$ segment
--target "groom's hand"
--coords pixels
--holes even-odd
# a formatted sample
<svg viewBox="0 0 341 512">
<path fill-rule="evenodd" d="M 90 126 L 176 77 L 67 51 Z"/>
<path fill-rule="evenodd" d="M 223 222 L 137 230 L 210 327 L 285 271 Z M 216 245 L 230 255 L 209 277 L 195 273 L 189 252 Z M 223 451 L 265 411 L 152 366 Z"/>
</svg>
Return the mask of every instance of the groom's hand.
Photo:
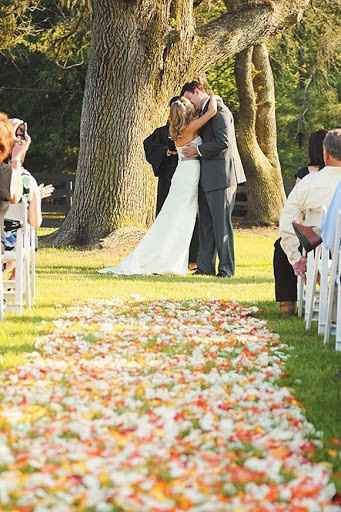
<svg viewBox="0 0 341 512">
<path fill-rule="evenodd" d="M 199 153 L 197 147 L 193 146 L 189 146 L 182 149 L 182 151 L 183 155 L 187 158 L 198 156 L 199 156 Z"/>
</svg>

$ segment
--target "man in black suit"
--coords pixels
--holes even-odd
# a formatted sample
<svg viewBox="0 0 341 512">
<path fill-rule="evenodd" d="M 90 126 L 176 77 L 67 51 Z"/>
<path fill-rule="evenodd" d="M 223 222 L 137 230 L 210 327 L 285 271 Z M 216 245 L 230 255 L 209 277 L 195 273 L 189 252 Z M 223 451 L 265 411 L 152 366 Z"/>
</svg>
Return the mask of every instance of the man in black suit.
<svg viewBox="0 0 341 512">
<path fill-rule="evenodd" d="M 174 142 L 171 139 L 169 133 L 169 124 L 167 124 L 158 128 L 149 136 L 145 139 L 144 144 L 145 157 L 149 164 L 152 166 L 154 174 L 158 179 L 156 213 L 156 217 L 158 215 L 168 194 L 170 187 L 172 178 L 178 163 L 178 157 Z M 175 97 L 171 99 L 169 106 L 179 98 Z"/>
<path fill-rule="evenodd" d="M 154 174 L 158 179 L 156 213 L 157 217 L 168 195 L 172 178 L 178 164 L 178 157 L 175 145 L 169 134 L 169 122 L 165 125 L 158 128 L 149 136 L 144 140 L 144 149 L 146 159 L 153 169 Z M 196 265 L 199 242 L 198 223 L 196 223 L 191 243 L 189 255 L 189 262 L 194 268 Z M 170 100 L 169 107 L 180 97 L 176 96 Z"/>
<path fill-rule="evenodd" d="M 200 135 L 203 141 L 201 145 L 184 149 L 184 154 L 188 157 L 201 156 L 201 168 L 199 188 L 199 223 L 200 241 L 197 274 L 215 275 L 216 254 L 219 258 L 218 277 L 227 278 L 231 277 L 235 271 L 233 228 L 231 219 L 236 195 L 237 185 L 246 181 L 236 142 L 233 115 L 222 100 L 218 98 L 218 113 L 201 130 Z M 200 114 L 207 111 L 209 100 L 209 96 L 200 82 L 192 81 L 184 85 L 181 95 L 190 100 Z"/>
</svg>

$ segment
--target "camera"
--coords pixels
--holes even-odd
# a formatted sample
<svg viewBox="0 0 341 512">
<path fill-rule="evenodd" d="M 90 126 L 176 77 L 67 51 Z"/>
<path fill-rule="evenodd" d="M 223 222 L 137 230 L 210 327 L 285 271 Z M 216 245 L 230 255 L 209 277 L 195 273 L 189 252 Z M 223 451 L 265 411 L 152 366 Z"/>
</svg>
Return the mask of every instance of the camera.
<svg viewBox="0 0 341 512">
<path fill-rule="evenodd" d="M 18 140 L 22 143 L 25 141 L 26 141 L 27 135 L 27 123 L 23 122 L 17 128 L 15 134 Z"/>
</svg>

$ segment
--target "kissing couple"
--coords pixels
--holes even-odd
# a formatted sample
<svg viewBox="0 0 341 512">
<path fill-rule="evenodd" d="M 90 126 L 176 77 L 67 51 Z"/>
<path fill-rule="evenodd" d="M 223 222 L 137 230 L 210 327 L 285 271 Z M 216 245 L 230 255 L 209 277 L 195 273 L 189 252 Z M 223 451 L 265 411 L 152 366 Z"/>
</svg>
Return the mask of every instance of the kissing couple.
<svg viewBox="0 0 341 512">
<path fill-rule="evenodd" d="M 118 266 L 101 269 L 98 273 L 109 273 L 121 275 L 137 275 L 168 274 L 187 275 L 188 269 L 189 248 L 198 212 L 200 238 L 197 275 L 216 275 L 216 259 L 218 254 L 218 277 L 229 278 L 234 274 L 235 268 L 233 229 L 231 218 L 238 184 L 246 181 L 245 175 L 237 147 L 233 117 L 230 111 L 220 98 L 209 94 L 200 82 L 192 81 L 184 85 L 179 99 L 171 104 L 169 120 L 171 137 L 175 143 L 178 154 L 178 165 L 172 179 L 170 190 L 161 210 L 153 224 L 133 251 Z"/>
</svg>

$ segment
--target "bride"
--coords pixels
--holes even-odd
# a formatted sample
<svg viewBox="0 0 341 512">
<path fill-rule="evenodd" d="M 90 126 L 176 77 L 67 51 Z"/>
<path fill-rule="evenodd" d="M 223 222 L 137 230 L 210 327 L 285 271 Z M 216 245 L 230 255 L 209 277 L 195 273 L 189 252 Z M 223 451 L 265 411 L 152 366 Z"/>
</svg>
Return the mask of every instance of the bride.
<svg viewBox="0 0 341 512">
<path fill-rule="evenodd" d="M 196 158 L 186 159 L 182 152 L 183 148 L 190 145 L 200 145 L 202 141 L 198 133 L 201 127 L 214 117 L 217 111 L 217 102 L 215 97 L 211 96 L 207 112 L 198 117 L 192 103 L 183 96 L 173 103 L 170 110 L 170 134 L 176 145 L 179 159 L 179 163 L 173 176 L 169 193 L 163 207 L 152 226 L 130 255 L 123 260 L 117 267 L 110 267 L 99 270 L 98 273 L 108 273 L 124 275 L 135 275 L 164 274 L 169 273 L 183 275 L 187 273 L 188 265 L 189 249 L 198 209 L 198 187 L 200 175 L 200 160 Z"/>
</svg>

